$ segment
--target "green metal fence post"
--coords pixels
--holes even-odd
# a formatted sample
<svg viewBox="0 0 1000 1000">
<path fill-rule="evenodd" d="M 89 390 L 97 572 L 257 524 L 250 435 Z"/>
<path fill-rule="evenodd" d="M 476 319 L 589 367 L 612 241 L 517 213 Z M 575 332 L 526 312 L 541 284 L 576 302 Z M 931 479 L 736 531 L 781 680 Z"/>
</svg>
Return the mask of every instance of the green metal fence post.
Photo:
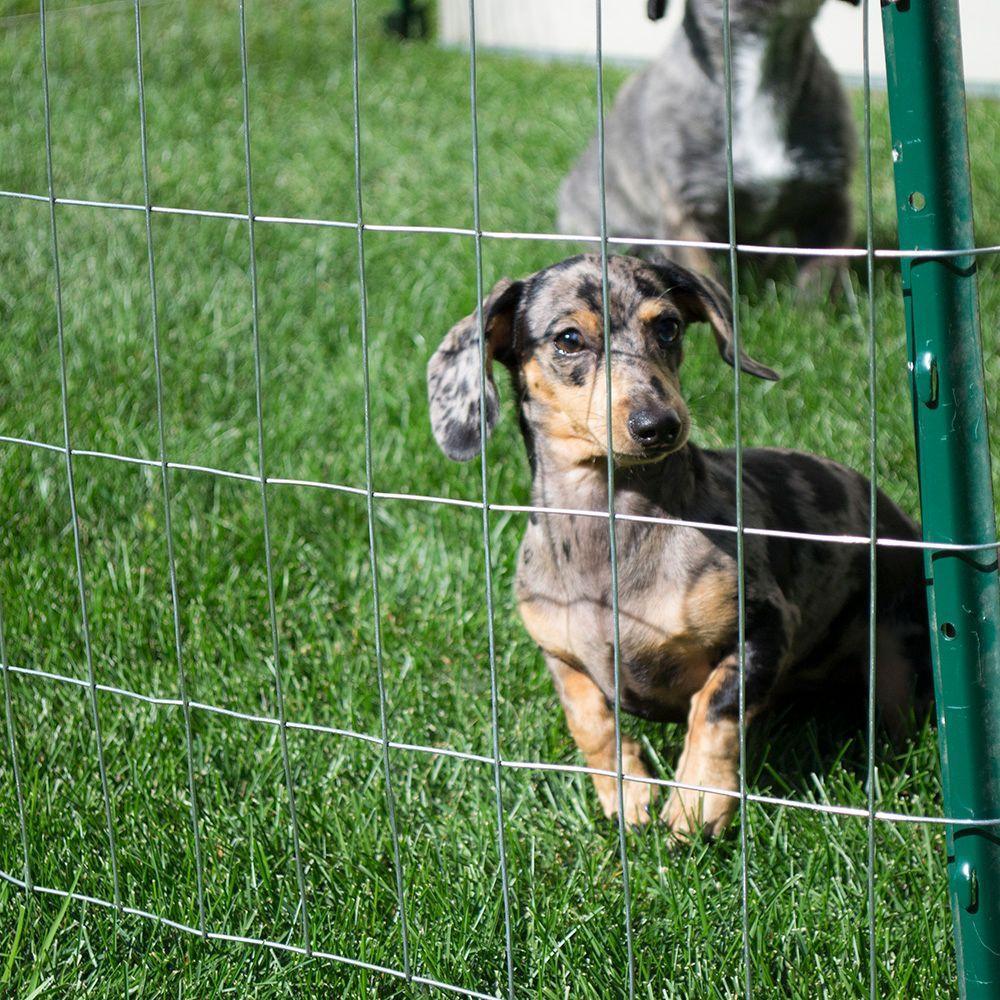
<svg viewBox="0 0 1000 1000">
<path fill-rule="evenodd" d="M 975 259 L 974 255 L 902 259 L 902 278 L 918 458 L 924 538 L 950 543 L 983 544 L 996 541 Z M 965 98 L 957 0 L 882 0 L 900 249 L 958 250 L 974 247 Z M 996 549 L 925 553 L 945 809 L 949 816 L 967 821 L 1000 817 L 1000 647 L 997 633 L 1000 605 Z M 961 995 L 969 1000 L 1000 998 L 1000 826 L 974 824 L 948 827 L 948 874 Z"/>
</svg>

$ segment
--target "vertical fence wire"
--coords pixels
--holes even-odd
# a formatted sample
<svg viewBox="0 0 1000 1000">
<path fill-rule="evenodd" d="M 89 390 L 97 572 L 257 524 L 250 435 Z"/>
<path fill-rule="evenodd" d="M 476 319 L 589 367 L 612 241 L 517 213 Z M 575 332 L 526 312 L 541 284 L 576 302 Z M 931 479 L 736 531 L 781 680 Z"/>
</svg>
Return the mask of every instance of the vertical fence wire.
<svg viewBox="0 0 1000 1000">
<path fill-rule="evenodd" d="M 11 765 L 14 782 L 23 856 L 23 873 L 26 890 L 31 893 L 33 886 L 30 862 L 29 844 L 17 745 L 14 717 L 9 675 L 9 664 L 6 653 L 5 621 L 2 595 L 0 595 L 0 668 L 3 674 L 5 714 Z"/>
<path fill-rule="evenodd" d="M 381 745 L 387 809 L 392 845 L 404 975 L 408 982 L 412 979 L 411 963 L 406 913 L 403 871 L 391 775 L 387 702 L 381 634 L 381 618 L 375 519 L 374 488 L 371 425 L 371 399 L 364 233 L 364 212 L 361 150 L 358 0 L 351 0 L 352 46 L 352 106 L 353 116 L 356 225 L 358 262 L 360 326 L 362 357 L 364 438 L 367 519 L 369 540 L 369 556 L 372 587 L 375 657 L 379 704 Z"/>
<path fill-rule="evenodd" d="M 96 678 L 93 659 L 83 556 L 76 496 L 69 413 L 68 370 L 65 343 L 61 279 L 52 155 L 51 116 L 48 69 L 45 0 L 40 0 L 39 10 L 46 172 L 48 195 L 58 349 L 60 357 L 60 390 L 67 482 L 74 546 L 89 696 L 108 841 L 115 910 L 122 911 L 114 817 L 105 763 Z"/>
<path fill-rule="evenodd" d="M 204 895 L 204 867 L 195 776 L 191 711 L 181 634 L 179 601 L 172 524 L 170 493 L 170 479 L 167 459 L 157 297 L 148 160 L 148 134 L 145 99 L 140 7 L 140 0 L 134 0 L 137 79 L 148 270 L 150 294 L 150 317 L 155 371 L 159 461 L 164 513 L 164 529 L 171 599 L 175 652 L 177 664 L 179 689 L 184 724 L 190 815 L 195 853 L 198 924 L 203 937 L 207 931 Z"/>
<path fill-rule="evenodd" d="M 749 1000 L 752 994 L 752 973 L 749 922 L 747 759 L 746 748 L 746 620 L 743 489 L 742 409 L 741 402 L 741 334 L 735 199 L 733 136 L 733 84 L 730 0 L 722 0 L 723 23 L 722 28 L 726 140 L 727 221 L 729 242 L 729 260 L 733 324 L 736 536 L 738 616 L 738 681 L 740 860 L 740 884 L 745 997 Z"/>
<path fill-rule="evenodd" d="M 263 376 L 260 341 L 259 308 L 251 161 L 249 85 L 245 9 L 245 0 L 239 0 L 239 26 L 246 191 L 248 219 L 249 276 L 250 280 L 259 476 L 266 580 L 270 627 L 279 742 L 289 803 L 290 824 L 299 900 L 300 919 L 306 955 L 312 954 L 306 888 L 301 856 L 295 790 L 287 743 L 287 730 L 281 674 L 280 648 L 273 574 L 267 491 L 263 410 Z"/>
<path fill-rule="evenodd" d="M 877 419 L 876 409 L 877 369 L 874 269 L 874 221 L 871 140 L 871 98 L 869 0 L 862 0 L 863 87 L 864 121 L 863 125 L 866 249 L 869 414 L 869 625 L 868 634 L 867 751 L 866 774 L 868 815 L 867 822 L 867 901 L 869 988 L 870 1000 L 877 999 L 875 880 L 876 835 L 875 829 L 876 793 L 875 738 L 876 672 L 877 631 L 876 627 L 877 599 Z"/>
<path fill-rule="evenodd" d="M 619 607 L 619 582 L 615 517 L 612 406 L 611 342 L 608 268 L 608 233 L 607 229 L 605 156 L 606 152 L 603 65 L 603 0 L 595 0 L 598 173 L 603 339 L 606 401 L 608 520 L 612 608 L 614 701 L 615 765 L 618 802 L 618 834 L 623 886 L 627 968 L 628 1000 L 635 1000 L 635 968 L 630 884 L 625 817 L 621 717 L 621 649 Z"/>
<path fill-rule="evenodd" d="M 475 263 L 476 275 L 476 308 L 480 355 L 480 422 L 482 517 L 486 608 L 491 701 L 491 731 L 499 865 L 501 871 L 508 998 L 514 1000 L 514 980 L 509 878 L 507 865 L 500 757 L 499 728 L 499 696 L 496 660 L 493 595 L 492 554 L 490 532 L 487 457 L 486 381 L 487 350 L 483 311 L 484 284 L 483 273 L 478 125 L 477 60 L 475 0 L 469 0 L 470 37 L 470 89 Z"/>
</svg>

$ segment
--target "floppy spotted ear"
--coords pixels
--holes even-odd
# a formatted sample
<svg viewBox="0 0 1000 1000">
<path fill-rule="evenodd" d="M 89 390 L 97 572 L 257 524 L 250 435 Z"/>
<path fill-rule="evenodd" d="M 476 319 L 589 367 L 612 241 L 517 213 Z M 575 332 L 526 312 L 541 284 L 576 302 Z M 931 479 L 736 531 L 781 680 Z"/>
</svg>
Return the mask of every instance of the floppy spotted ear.
<svg viewBox="0 0 1000 1000">
<path fill-rule="evenodd" d="M 501 279 L 493 288 L 482 305 L 483 326 L 486 352 L 481 362 L 478 315 L 475 311 L 452 327 L 428 363 L 427 376 L 431 426 L 436 440 L 444 453 L 455 461 L 469 461 L 481 452 L 480 408 L 481 400 L 481 363 L 485 365 L 485 411 L 487 437 L 492 431 L 499 416 L 499 402 L 492 371 L 494 358 L 508 365 L 512 360 L 514 315 L 524 283 Z"/>
<path fill-rule="evenodd" d="M 692 322 L 708 322 L 712 327 L 720 355 L 731 367 L 735 362 L 734 337 L 732 323 L 732 308 L 727 294 L 717 282 L 702 274 L 698 274 L 670 261 L 660 260 L 654 266 L 668 283 L 669 294 L 680 307 L 686 320 Z M 739 359 L 739 366 L 742 371 L 760 378 L 775 381 L 781 377 L 772 369 L 756 361 L 741 349 Z"/>
<path fill-rule="evenodd" d="M 666 12 L 666 0 L 647 0 L 647 15 L 650 20 L 657 21 L 663 18 Z"/>
</svg>

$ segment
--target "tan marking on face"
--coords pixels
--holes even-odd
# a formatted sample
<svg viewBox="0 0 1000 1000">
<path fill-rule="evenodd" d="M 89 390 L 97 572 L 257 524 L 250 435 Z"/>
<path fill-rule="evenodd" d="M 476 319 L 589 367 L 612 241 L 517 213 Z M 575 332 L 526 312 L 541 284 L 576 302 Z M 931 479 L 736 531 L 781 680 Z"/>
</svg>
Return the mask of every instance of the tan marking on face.
<svg viewBox="0 0 1000 1000">
<path fill-rule="evenodd" d="M 522 365 L 522 375 L 526 387 L 532 399 L 541 401 L 549 406 L 555 406 L 558 402 L 554 384 L 546 376 L 537 358 L 532 357 Z"/>
<path fill-rule="evenodd" d="M 647 300 L 642 303 L 636 311 L 636 315 L 639 321 L 643 324 L 650 324 L 665 314 L 671 316 L 675 315 L 672 311 L 668 309 L 662 301 L 658 300 Z"/>
<path fill-rule="evenodd" d="M 577 386 L 550 378 L 538 358 L 531 358 L 522 366 L 522 376 L 532 401 L 542 404 L 542 412 L 533 413 L 533 423 L 550 444 L 556 441 L 567 461 L 579 462 L 607 455 L 607 381 L 603 364 L 595 365 L 583 385 Z M 616 371 L 613 365 L 611 378 L 612 390 L 612 448 L 616 455 L 642 455 L 641 451 L 632 439 L 627 424 L 635 391 L 635 378 Z"/>
<path fill-rule="evenodd" d="M 568 314 L 563 325 L 566 330 L 574 326 L 581 331 L 591 343 L 595 340 L 603 342 L 603 316 L 589 309 L 579 309 Z"/>
</svg>

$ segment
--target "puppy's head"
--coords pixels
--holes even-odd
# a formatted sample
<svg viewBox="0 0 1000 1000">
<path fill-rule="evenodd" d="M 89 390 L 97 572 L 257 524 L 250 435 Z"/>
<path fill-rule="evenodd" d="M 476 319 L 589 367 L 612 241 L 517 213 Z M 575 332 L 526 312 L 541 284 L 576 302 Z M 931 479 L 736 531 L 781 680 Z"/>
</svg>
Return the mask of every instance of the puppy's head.
<svg viewBox="0 0 1000 1000">
<path fill-rule="evenodd" d="M 492 362 L 497 359 L 511 371 L 521 396 L 522 417 L 534 438 L 541 441 L 566 464 L 583 463 L 607 456 L 609 438 L 601 259 L 596 255 L 573 257 L 513 283 L 505 278 L 495 286 L 482 306 L 484 358 L 480 354 L 479 318 L 476 312 L 454 325 L 428 364 L 428 384 L 432 429 L 441 448 L 451 459 L 469 460 L 480 452 L 482 387 L 485 382 L 485 423 L 489 434 L 499 414 Z M 610 339 L 611 449 L 616 464 L 631 465 L 660 460 L 686 443 L 691 421 L 681 393 L 678 376 L 688 324 L 708 323 L 713 331 L 721 357 L 732 365 L 735 360 L 730 302 L 715 281 L 666 261 L 653 263 L 615 255 L 608 260 L 608 312 Z M 777 374 L 741 352 L 739 368 L 760 378 L 777 379 Z"/>
</svg>

